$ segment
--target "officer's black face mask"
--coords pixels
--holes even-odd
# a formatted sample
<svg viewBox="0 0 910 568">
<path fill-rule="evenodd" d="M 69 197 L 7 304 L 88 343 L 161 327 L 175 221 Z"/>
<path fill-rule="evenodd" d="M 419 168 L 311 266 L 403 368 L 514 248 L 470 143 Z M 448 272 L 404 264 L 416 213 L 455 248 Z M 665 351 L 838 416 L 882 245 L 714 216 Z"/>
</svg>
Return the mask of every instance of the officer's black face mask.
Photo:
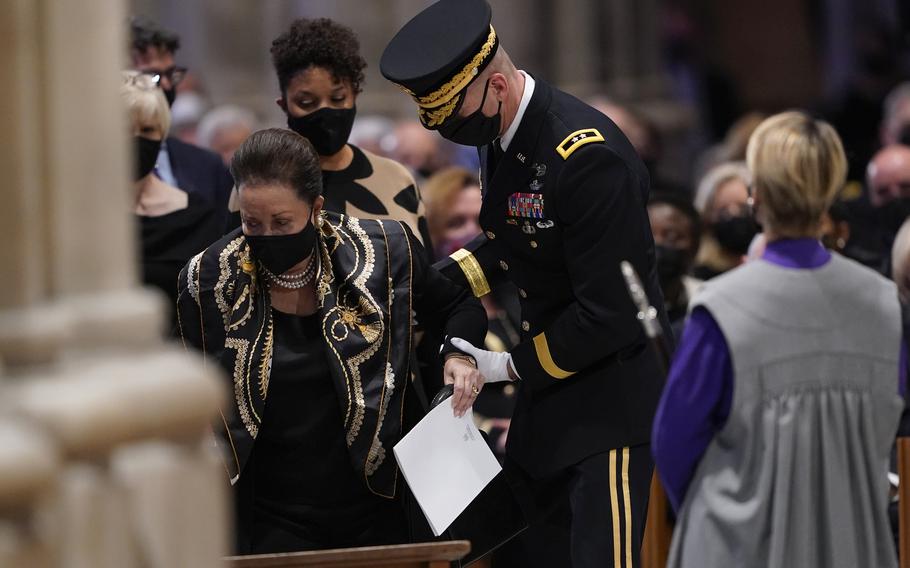
<svg viewBox="0 0 910 568">
<path fill-rule="evenodd" d="M 444 138 L 459 144 L 478 147 L 487 145 L 499 136 L 501 124 L 501 111 L 502 101 L 500 101 L 496 114 L 491 117 L 485 116 L 482 112 L 488 92 L 490 82 L 488 78 L 485 87 L 481 102 L 477 110 L 466 117 L 452 117 L 439 128 L 439 132 Z"/>
<path fill-rule="evenodd" d="M 318 154 L 322 156 L 331 156 L 339 152 L 347 142 L 351 132 L 356 112 L 356 107 L 348 108 L 336 108 L 324 107 L 301 117 L 288 116 L 287 127 L 309 140 Z"/>
<path fill-rule="evenodd" d="M 161 140 L 155 140 L 140 136 L 134 136 L 135 165 L 134 180 L 138 181 L 153 171 L 156 164 L 161 146 Z"/>
</svg>

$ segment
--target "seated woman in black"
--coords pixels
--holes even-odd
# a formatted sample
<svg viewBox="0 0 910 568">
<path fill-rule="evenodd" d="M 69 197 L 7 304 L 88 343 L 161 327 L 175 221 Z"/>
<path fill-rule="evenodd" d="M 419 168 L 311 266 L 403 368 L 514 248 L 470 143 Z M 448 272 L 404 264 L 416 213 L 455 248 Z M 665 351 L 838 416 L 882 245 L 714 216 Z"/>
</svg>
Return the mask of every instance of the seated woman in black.
<svg viewBox="0 0 910 568">
<path fill-rule="evenodd" d="M 216 203 L 202 193 L 188 192 L 164 182 L 154 171 L 162 141 L 167 136 L 171 119 L 168 104 L 163 92 L 149 76 L 136 71 L 123 71 L 120 91 L 121 99 L 128 112 L 131 124 L 135 164 L 133 210 L 138 222 L 137 230 L 141 233 L 141 266 L 143 283 L 157 288 L 166 294 L 173 307 L 177 293 L 177 275 L 189 259 L 222 236 L 224 228 L 223 204 Z M 169 321 L 174 322 L 173 309 L 169 315 Z"/>
<path fill-rule="evenodd" d="M 322 212 L 321 178 L 318 158 L 310 143 L 290 130 L 270 129 L 254 133 L 236 152 L 231 169 L 237 183 L 242 226 L 190 260 L 179 277 L 178 314 L 182 338 L 219 362 L 231 380 L 232 402 L 225 414 L 221 440 L 227 453 L 226 465 L 238 499 L 238 552 L 259 553 L 399 543 L 408 540 L 400 499 L 401 482 L 391 447 L 401 438 L 405 406 L 417 402 L 407 394 L 414 366 L 412 312 L 445 328 L 448 337 L 466 337 L 480 343 L 486 331 L 486 318 L 480 303 L 429 266 L 419 243 L 406 225 L 396 221 L 366 220 Z M 471 360 L 446 343 L 445 379 L 455 384 L 455 413 L 465 413 L 484 383 Z"/>
</svg>

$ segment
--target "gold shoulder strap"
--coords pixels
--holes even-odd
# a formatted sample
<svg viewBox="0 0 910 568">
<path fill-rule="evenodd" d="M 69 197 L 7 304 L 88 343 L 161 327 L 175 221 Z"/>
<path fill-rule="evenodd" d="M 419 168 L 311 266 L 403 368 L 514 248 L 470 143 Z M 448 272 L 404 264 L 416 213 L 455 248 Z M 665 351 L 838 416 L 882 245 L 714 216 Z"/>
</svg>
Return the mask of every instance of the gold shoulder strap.
<svg viewBox="0 0 910 568">
<path fill-rule="evenodd" d="M 597 129 L 591 128 L 586 128 L 574 132 L 570 134 L 557 146 L 556 150 L 563 159 L 568 159 L 571 154 L 583 145 L 595 142 L 603 142 L 605 139 Z"/>
</svg>

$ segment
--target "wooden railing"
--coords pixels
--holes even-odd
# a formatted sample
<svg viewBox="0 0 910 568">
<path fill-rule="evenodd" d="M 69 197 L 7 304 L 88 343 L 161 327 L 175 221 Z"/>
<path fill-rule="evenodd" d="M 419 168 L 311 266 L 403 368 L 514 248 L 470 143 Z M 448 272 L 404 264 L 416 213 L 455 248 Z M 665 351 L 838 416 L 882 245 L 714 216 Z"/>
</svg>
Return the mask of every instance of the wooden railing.
<svg viewBox="0 0 910 568">
<path fill-rule="evenodd" d="M 464 540 L 459 541 L 371 547 L 305 552 L 226 557 L 226 567 L 231 568 L 287 568 L 310 567 L 353 568 L 449 568 L 452 562 L 461 559 L 470 552 L 470 543 Z"/>
<path fill-rule="evenodd" d="M 656 471 L 653 475 L 650 491 L 647 518 L 642 546 L 642 568 L 664 568 L 667 562 L 672 534 L 673 527 L 669 517 L 669 503 Z"/>
<path fill-rule="evenodd" d="M 421 567 L 434 568 L 449 567 L 451 562 L 462 558 L 470 552 L 469 541 L 451 541 L 447 542 L 296 553 L 235 557 L 227 558 L 227 567 L 232 568 L 288 568 L 322 566 L 335 567 L 413 568 Z M 642 568 L 665 568 L 670 547 L 673 527 L 669 517 L 669 502 L 655 471 L 651 485 L 647 521 L 642 547 Z M 899 486 L 899 568 L 910 568 L 910 438 L 902 437 L 897 439 L 897 468 L 901 482 Z"/>
</svg>

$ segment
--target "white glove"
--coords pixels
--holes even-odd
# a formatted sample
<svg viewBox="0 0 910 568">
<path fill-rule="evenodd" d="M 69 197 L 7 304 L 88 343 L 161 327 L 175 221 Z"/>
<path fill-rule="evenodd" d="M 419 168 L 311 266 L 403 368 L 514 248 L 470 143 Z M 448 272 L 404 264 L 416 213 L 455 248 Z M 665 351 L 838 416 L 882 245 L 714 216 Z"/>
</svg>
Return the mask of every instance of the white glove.
<svg viewBox="0 0 910 568">
<path fill-rule="evenodd" d="M 509 372 L 510 367 L 516 378 L 518 375 L 513 365 L 511 354 L 506 352 L 495 352 L 479 349 L 463 339 L 455 337 L 451 339 L 451 344 L 458 349 L 474 358 L 477 363 L 478 370 L 485 379 L 486 383 L 512 381 Z"/>
</svg>

